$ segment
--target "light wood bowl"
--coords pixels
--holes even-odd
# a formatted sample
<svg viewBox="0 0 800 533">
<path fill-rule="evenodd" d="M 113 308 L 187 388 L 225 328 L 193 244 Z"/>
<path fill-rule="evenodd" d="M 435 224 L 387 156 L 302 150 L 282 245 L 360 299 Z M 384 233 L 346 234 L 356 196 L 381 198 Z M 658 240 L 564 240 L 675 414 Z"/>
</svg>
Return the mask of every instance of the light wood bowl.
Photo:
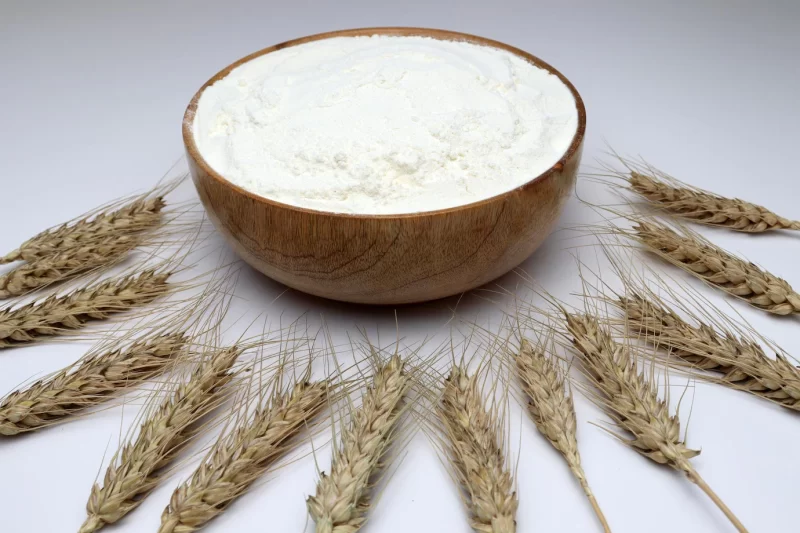
<svg viewBox="0 0 800 533">
<path fill-rule="evenodd" d="M 468 291 L 503 275 L 524 261 L 548 236 L 575 182 L 585 133 L 586 117 L 582 99 L 569 80 L 551 66 L 526 52 L 499 42 L 471 35 L 441 30 L 391 27 L 347 30 L 309 36 L 272 46 L 237 61 L 211 78 L 191 100 L 184 117 L 183 134 L 191 175 L 208 215 L 230 244 L 245 261 L 269 277 L 297 290 L 335 300 L 372 304 L 398 304 L 428 301 Z M 193 122 L 199 97 L 205 88 L 226 76 L 234 68 L 258 56 L 311 41 L 340 36 L 359 36 L 372 34 L 430 37 L 447 40 L 460 40 L 507 50 L 556 75 L 570 88 L 576 100 L 579 121 L 576 135 L 565 154 L 553 167 L 514 190 L 471 204 L 429 212 L 391 215 L 358 215 L 324 212 L 292 206 L 258 196 L 229 182 L 211 168 L 199 153 L 193 135 Z"/>
</svg>

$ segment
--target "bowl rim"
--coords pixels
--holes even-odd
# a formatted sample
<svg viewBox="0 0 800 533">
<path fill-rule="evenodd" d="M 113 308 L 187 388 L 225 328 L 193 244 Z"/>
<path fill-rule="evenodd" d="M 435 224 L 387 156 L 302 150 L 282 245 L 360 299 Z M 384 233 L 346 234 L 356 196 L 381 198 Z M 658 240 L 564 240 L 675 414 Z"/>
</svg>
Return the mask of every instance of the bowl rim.
<svg viewBox="0 0 800 533">
<path fill-rule="evenodd" d="M 230 188 L 254 201 L 277 207 L 290 209 L 309 214 L 347 219 L 386 220 L 444 215 L 479 207 L 502 200 L 529 187 L 563 169 L 568 161 L 579 151 L 585 136 L 586 122 L 586 112 L 583 100 L 571 81 L 553 66 L 528 52 L 502 42 L 471 34 L 447 30 L 417 27 L 387 26 L 346 29 L 314 34 L 282 42 L 257 51 L 237 60 L 218 72 L 202 85 L 192 98 L 184 114 L 182 128 L 184 144 L 189 155 L 204 172 L 221 184 Z M 421 36 L 444 40 L 463 41 L 505 50 L 514 54 L 558 77 L 570 91 L 575 100 L 578 117 L 578 124 L 571 143 L 556 163 L 545 171 L 516 187 L 493 196 L 465 204 L 434 210 L 405 213 L 380 214 L 344 213 L 307 208 L 280 202 L 249 191 L 233 183 L 212 168 L 202 155 L 195 141 L 193 125 L 200 97 L 207 88 L 225 77 L 234 69 L 260 56 L 286 48 L 318 40 L 339 37 L 368 36 L 374 35 L 405 36 Z"/>
</svg>

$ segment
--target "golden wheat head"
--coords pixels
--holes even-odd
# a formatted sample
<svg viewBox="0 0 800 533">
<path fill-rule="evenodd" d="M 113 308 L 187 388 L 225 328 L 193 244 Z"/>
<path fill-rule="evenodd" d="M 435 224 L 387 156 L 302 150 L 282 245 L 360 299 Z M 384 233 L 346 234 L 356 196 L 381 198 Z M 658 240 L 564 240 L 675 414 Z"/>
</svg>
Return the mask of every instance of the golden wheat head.
<svg viewBox="0 0 800 533">
<path fill-rule="evenodd" d="M 63 421 L 82 411 L 129 391 L 166 370 L 173 361 L 183 350 L 187 340 L 183 333 L 174 333 L 138 340 L 124 348 L 101 353 L 88 358 L 26 388 L 12 392 L 0 402 L 0 435 L 10 436 L 31 431 Z"/>
<path fill-rule="evenodd" d="M 27 240 L 15 250 L 0 258 L 0 264 L 21 260 L 32 262 L 71 250 L 115 238 L 127 238 L 158 226 L 161 221 L 161 213 L 165 205 L 163 195 L 153 197 L 141 197 L 113 211 L 101 212 L 93 216 L 82 217 L 77 221 L 46 230 Z"/>
<path fill-rule="evenodd" d="M 0 311 L 0 349 L 35 342 L 44 338 L 62 334 L 82 328 L 88 321 L 105 319 L 114 314 L 121 313 L 150 303 L 170 291 L 169 272 L 160 272 L 154 269 L 148 269 L 138 274 L 109 279 L 81 288 L 60 296 L 54 296 L 19 307 Z"/>
<path fill-rule="evenodd" d="M 471 515 L 471 527 L 478 533 L 514 533 L 516 529 L 516 515 L 518 501 L 511 473 L 507 466 L 504 451 L 499 438 L 502 430 L 495 414 L 486 410 L 480 390 L 477 374 L 471 375 L 461 366 L 455 366 L 445 382 L 440 408 L 440 418 L 445 429 L 448 455 L 466 498 L 466 503 Z"/>
<path fill-rule="evenodd" d="M 619 438 L 641 454 L 657 463 L 667 465 L 681 472 L 705 492 L 738 530 L 743 533 L 747 531 L 738 519 L 697 473 L 690 460 L 700 453 L 688 448 L 681 439 L 681 431 L 678 416 L 670 414 L 667 402 L 658 397 L 656 386 L 639 370 L 635 357 L 625 345 L 618 344 L 594 315 L 565 313 L 566 327 L 576 349 L 581 356 L 582 365 L 597 391 L 595 399 L 619 428 L 630 436 L 618 434 Z"/>
<path fill-rule="evenodd" d="M 225 387 L 233 377 L 231 369 L 242 350 L 236 346 L 215 351 L 212 356 L 198 365 L 188 380 L 163 401 L 155 412 L 144 420 L 136 438 L 123 446 L 115 456 L 107 470 L 102 485 L 94 484 L 86 507 L 88 517 L 78 533 L 91 533 L 116 522 L 138 507 L 162 480 L 162 472 L 191 441 L 197 430 L 197 422 L 220 404 L 225 395 Z"/>
<path fill-rule="evenodd" d="M 260 407 L 252 417 L 218 440 L 189 479 L 174 491 L 169 504 L 162 515 L 159 533 L 186 533 L 198 530 L 214 518 L 224 512 L 233 501 L 240 496 L 289 449 L 295 436 L 320 413 L 327 403 L 328 381 L 309 382 L 302 381 L 295 384 L 288 394 L 276 389 L 267 405 Z"/>
<path fill-rule="evenodd" d="M 691 368 L 713 372 L 715 376 L 712 381 L 740 390 L 746 391 L 792 410 L 800 411 L 800 370 L 783 356 L 777 353 L 775 359 L 769 359 L 758 342 L 738 336 L 731 331 L 719 330 L 693 316 L 696 325 L 692 325 L 664 304 L 655 302 L 633 292 L 627 296 L 619 298 L 620 307 L 626 312 L 626 324 L 630 330 L 644 336 L 650 342 L 660 347 L 669 349 L 672 354 L 689 364 Z M 692 373 L 696 376 L 708 379 L 706 374 Z"/>
<path fill-rule="evenodd" d="M 669 262 L 681 268 L 711 285 L 743 300 L 755 307 L 773 314 L 786 315 L 800 312 L 800 294 L 796 293 L 786 281 L 756 266 L 717 247 L 693 232 L 686 232 L 683 236 L 665 225 L 652 220 L 639 219 L 633 229 L 633 237 L 648 249 Z"/>
<path fill-rule="evenodd" d="M 409 379 L 399 356 L 395 355 L 376 372 L 372 384 L 364 394 L 361 407 L 353 412 L 350 426 L 343 434 L 340 446 L 335 452 L 330 475 L 322 474 L 317 486 L 316 494 L 308 498 L 307 507 L 316 524 L 316 533 L 337 533 L 356 532 L 364 525 L 371 502 L 370 495 L 370 481 L 376 473 L 388 445 L 402 407 L 402 400 L 409 387 Z"/>
</svg>

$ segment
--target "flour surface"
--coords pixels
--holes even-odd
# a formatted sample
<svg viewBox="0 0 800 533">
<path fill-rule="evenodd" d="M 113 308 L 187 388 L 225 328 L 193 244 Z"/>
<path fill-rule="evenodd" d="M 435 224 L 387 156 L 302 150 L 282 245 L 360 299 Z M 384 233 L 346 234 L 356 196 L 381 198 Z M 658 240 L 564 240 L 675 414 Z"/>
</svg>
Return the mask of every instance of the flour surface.
<svg viewBox="0 0 800 533">
<path fill-rule="evenodd" d="M 254 193 L 284 203 L 323 211 L 368 214 L 394 214 L 435 210 L 475 202 L 518 187 L 549 168 L 563 156 L 577 131 L 576 103 L 569 89 L 555 76 L 503 50 L 467 43 L 419 37 L 371 36 L 326 39 L 280 50 L 245 63 L 203 92 L 194 121 L 194 134 L 201 154 L 214 169 L 230 181 Z"/>
</svg>

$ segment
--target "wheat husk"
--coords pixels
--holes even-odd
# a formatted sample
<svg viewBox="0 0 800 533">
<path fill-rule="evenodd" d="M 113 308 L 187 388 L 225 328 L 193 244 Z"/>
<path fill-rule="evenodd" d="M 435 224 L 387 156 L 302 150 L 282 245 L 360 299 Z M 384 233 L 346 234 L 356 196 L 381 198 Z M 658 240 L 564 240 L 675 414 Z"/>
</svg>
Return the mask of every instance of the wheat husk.
<svg viewBox="0 0 800 533">
<path fill-rule="evenodd" d="M 403 398 L 409 387 L 409 379 L 399 356 L 395 355 L 376 372 L 372 384 L 364 394 L 361 407 L 353 413 L 349 428 L 343 434 L 340 446 L 335 451 L 330 475 L 322 474 L 317 486 L 316 495 L 308 498 L 307 507 L 316 524 L 316 533 L 355 533 L 364 525 L 371 503 L 370 482 L 381 464 L 381 460 L 390 442 L 392 433 L 401 411 Z"/>
<path fill-rule="evenodd" d="M 709 284 L 745 301 L 754 307 L 773 314 L 786 315 L 800 312 L 800 294 L 796 293 L 786 281 L 764 270 L 752 263 L 735 256 L 714 245 L 696 233 L 687 230 L 681 235 L 669 227 L 654 220 L 637 218 L 631 236 L 657 255 L 697 277 Z"/>
<path fill-rule="evenodd" d="M 102 485 L 94 484 L 86 508 L 88 516 L 78 533 L 91 533 L 116 522 L 138 507 L 144 500 L 162 481 L 162 472 L 191 441 L 196 434 L 198 421 L 219 405 L 226 395 L 225 386 L 233 379 L 232 366 L 243 350 L 237 346 L 217 350 L 207 360 L 200 363 L 187 381 L 165 400 L 154 413 L 143 422 L 135 440 L 124 445 L 112 461 L 106 472 Z"/>
<path fill-rule="evenodd" d="M 93 215 L 88 214 L 78 219 L 44 231 L 27 240 L 15 250 L 0 258 L 0 264 L 22 260 L 30 262 L 113 238 L 127 238 L 158 227 L 162 221 L 162 211 L 166 205 L 163 194 L 140 197 L 116 209 L 103 211 Z"/>
<path fill-rule="evenodd" d="M 251 417 L 220 438 L 211 449 L 192 476 L 173 493 L 168 506 L 162 514 L 159 533 L 186 533 L 197 530 L 225 511 L 232 502 L 240 496 L 284 454 L 291 448 L 295 441 L 294 437 L 326 407 L 329 388 L 328 381 L 308 382 L 307 378 L 293 384 L 290 391 L 284 392 L 276 387 L 267 404 L 259 407 Z"/>
<path fill-rule="evenodd" d="M 67 420 L 85 410 L 131 390 L 168 369 L 175 359 L 180 356 L 188 340 L 184 333 L 175 332 L 137 340 L 126 347 L 98 353 L 87 358 L 25 388 L 13 392 L 0 401 L 0 435 L 11 436 L 32 431 Z"/>
<path fill-rule="evenodd" d="M 800 411 L 800 370 L 781 354 L 777 353 L 775 359 L 770 359 L 759 344 L 753 340 L 737 335 L 733 331 L 719 330 L 696 317 L 692 317 L 696 325 L 692 325 L 662 302 L 655 302 L 631 291 L 625 296 L 619 297 L 618 302 L 626 314 L 626 324 L 630 331 L 643 336 L 651 343 L 669 350 L 670 354 L 689 364 L 691 368 L 714 373 L 714 377 L 699 373 L 692 374 L 738 390 L 745 391 L 778 404 L 791 410 Z"/>
<path fill-rule="evenodd" d="M 54 296 L 19 307 L 0 311 L 0 349 L 36 342 L 44 338 L 64 334 L 84 327 L 89 321 L 105 319 L 113 315 L 146 305 L 170 292 L 171 287 L 168 280 L 172 272 L 155 269 L 148 269 L 139 273 L 106 280 L 73 291 L 64 295 Z"/>
<path fill-rule="evenodd" d="M 516 529 L 516 513 L 518 501 L 511 472 L 507 467 L 504 450 L 500 438 L 502 429 L 495 413 L 487 410 L 484 406 L 478 381 L 478 374 L 470 375 L 462 365 L 453 367 L 445 382 L 438 414 L 445 430 L 447 453 L 465 497 L 465 502 L 471 515 L 470 524 L 473 530 L 479 533 L 514 533 Z"/>
<path fill-rule="evenodd" d="M 667 465 L 683 473 L 691 481 L 704 491 L 740 532 L 747 532 L 746 528 L 697 473 L 689 459 L 698 455 L 700 451 L 689 449 L 681 439 L 680 421 L 677 415 L 671 415 L 667 403 L 659 397 L 654 384 L 639 371 L 635 357 L 626 346 L 617 343 L 595 317 L 585 314 L 574 314 L 565 311 L 566 327 L 576 349 L 581 356 L 582 367 L 597 391 L 596 401 L 626 435 L 617 434 L 621 440 L 644 456 L 657 463 Z"/>
<path fill-rule="evenodd" d="M 580 484 L 605 532 L 610 532 L 610 527 L 590 487 L 581 463 L 577 440 L 577 420 L 571 391 L 566 389 L 563 371 L 545 352 L 541 346 L 535 346 L 526 339 L 522 339 L 519 349 L 515 356 L 516 370 L 524 394 L 527 401 L 527 410 L 539 431 L 564 458 L 570 470 Z"/>
<path fill-rule="evenodd" d="M 86 273 L 111 266 L 125 258 L 129 252 L 141 243 L 141 236 L 134 235 L 122 237 L 113 236 L 109 238 L 40 258 L 30 263 L 25 263 L 0 276 L 0 299 L 22 296 L 28 293 L 51 285 L 69 280 Z"/>
<path fill-rule="evenodd" d="M 601 164 L 601 172 L 591 176 L 611 179 L 613 185 L 623 190 L 631 191 L 646 200 L 650 206 L 658 209 L 660 213 L 696 223 L 748 233 L 763 233 L 778 230 L 800 230 L 800 221 L 787 219 L 762 206 L 737 198 L 729 198 L 688 184 L 656 168 L 642 159 L 632 159 L 620 156 L 611 149 L 610 153 L 624 168 L 624 171 L 609 164 Z"/>
</svg>

